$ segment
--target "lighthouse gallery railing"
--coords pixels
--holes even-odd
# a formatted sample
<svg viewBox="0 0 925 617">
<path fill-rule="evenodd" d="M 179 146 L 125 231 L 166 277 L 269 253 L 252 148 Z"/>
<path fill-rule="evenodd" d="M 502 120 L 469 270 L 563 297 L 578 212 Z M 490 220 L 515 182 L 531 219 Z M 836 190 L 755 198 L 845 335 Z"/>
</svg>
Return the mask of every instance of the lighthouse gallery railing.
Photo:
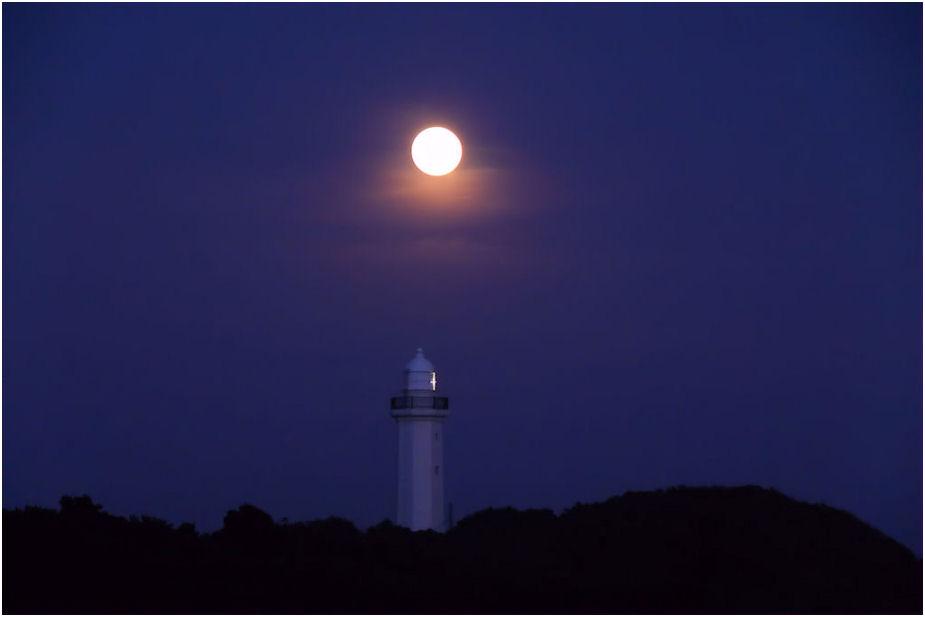
<svg viewBox="0 0 925 617">
<path fill-rule="evenodd" d="M 422 408 L 439 409 L 443 410 L 448 409 L 448 397 L 431 397 L 409 396 L 391 397 L 391 409 L 403 409 Z"/>
</svg>

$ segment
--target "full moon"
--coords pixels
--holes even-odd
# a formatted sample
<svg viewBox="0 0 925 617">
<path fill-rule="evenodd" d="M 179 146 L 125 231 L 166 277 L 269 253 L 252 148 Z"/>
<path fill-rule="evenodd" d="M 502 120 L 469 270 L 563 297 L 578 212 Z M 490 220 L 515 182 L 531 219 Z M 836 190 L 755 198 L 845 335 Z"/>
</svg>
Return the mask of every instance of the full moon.
<svg viewBox="0 0 925 617">
<path fill-rule="evenodd" d="M 430 127 L 420 132 L 413 141 L 411 148 L 411 155 L 414 163 L 423 173 L 434 176 L 442 176 L 451 172 L 459 165 L 462 155 L 462 144 L 456 135 L 448 129 L 441 127 Z"/>
</svg>

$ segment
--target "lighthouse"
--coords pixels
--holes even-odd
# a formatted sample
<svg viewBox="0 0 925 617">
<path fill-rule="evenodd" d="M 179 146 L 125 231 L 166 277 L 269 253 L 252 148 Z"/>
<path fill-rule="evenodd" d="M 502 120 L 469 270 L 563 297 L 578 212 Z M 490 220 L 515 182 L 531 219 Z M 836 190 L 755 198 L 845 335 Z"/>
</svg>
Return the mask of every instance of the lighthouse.
<svg viewBox="0 0 925 617">
<path fill-rule="evenodd" d="M 437 396 L 437 376 L 433 365 L 425 357 L 422 349 L 418 347 L 416 356 L 411 360 L 404 371 L 405 381 L 401 396 L 391 398 L 391 415 L 397 422 L 397 524 L 414 530 L 430 529 L 442 532 L 446 529 L 443 486 L 444 470 L 443 463 L 444 423 L 449 414 L 448 398 Z"/>
</svg>

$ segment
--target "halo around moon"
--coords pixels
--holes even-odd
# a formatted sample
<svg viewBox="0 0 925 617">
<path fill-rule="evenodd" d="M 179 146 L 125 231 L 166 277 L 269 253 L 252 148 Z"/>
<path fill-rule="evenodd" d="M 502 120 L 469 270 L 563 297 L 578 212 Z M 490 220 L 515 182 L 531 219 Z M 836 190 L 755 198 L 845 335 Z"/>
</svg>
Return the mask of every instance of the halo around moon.
<svg viewBox="0 0 925 617">
<path fill-rule="evenodd" d="M 453 171 L 459 165 L 462 155 L 462 145 L 458 137 L 451 131 L 443 127 L 431 127 L 421 131 L 414 139 L 411 148 L 412 160 L 419 170 L 426 174 L 433 176 L 443 176 Z"/>
</svg>

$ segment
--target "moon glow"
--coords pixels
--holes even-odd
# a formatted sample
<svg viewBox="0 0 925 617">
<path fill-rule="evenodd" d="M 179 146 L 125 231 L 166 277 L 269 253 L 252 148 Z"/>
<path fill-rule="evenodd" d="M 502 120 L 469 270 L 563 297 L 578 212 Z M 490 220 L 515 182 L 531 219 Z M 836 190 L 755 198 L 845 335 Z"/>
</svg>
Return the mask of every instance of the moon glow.
<svg viewBox="0 0 925 617">
<path fill-rule="evenodd" d="M 462 144 L 456 135 L 448 129 L 441 127 L 430 127 L 420 132 L 413 141 L 411 148 L 412 160 L 419 170 L 426 174 L 433 176 L 442 176 L 451 172 L 459 165 L 462 155 Z"/>
</svg>

